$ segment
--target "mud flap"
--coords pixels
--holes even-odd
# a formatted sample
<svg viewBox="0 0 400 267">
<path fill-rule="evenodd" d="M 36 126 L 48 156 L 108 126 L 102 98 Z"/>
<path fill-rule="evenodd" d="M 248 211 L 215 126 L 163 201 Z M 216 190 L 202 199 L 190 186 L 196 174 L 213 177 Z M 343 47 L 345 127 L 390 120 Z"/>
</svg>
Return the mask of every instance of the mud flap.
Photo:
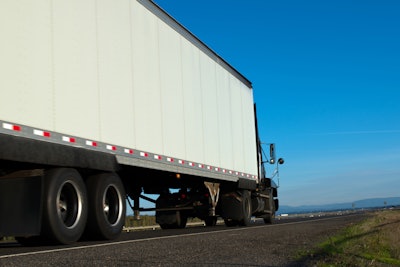
<svg viewBox="0 0 400 267">
<path fill-rule="evenodd" d="M 36 176 L 34 177 L 20 177 L 4 178 L 0 177 L 0 236 L 32 236 L 40 234 L 41 224 L 41 211 L 42 207 L 41 203 L 42 195 L 42 176 Z"/>
<path fill-rule="evenodd" d="M 232 193 L 225 194 L 220 197 L 221 216 L 225 219 L 233 220 L 237 220 L 238 221 L 242 219 L 244 215 L 243 213 L 242 204 L 242 198 L 239 194 L 235 192 L 230 192 Z"/>
</svg>

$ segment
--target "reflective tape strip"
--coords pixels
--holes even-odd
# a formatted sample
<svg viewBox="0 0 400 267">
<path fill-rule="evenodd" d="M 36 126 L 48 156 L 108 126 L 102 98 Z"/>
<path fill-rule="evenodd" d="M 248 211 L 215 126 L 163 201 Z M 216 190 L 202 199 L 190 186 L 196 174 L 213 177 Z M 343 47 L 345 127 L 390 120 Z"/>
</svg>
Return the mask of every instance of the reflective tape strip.
<svg viewBox="0 0 400 267">
<path fill-rule="evenodd" d="M 72 137 L 64 136 L 63 135 L 62 139 L 64 142 L 75 143 L 76 141 L 76 139 Z"/>
<path fill-rule="evenodd" d="M 21 126 L 7 123 L 3 123 L 3 128 L 8 130 L 17 131 L 21 131 Z"/>
<path fill-rule="evenodd" d="M 115 151 L 118 149 L 116 147 L 111 145 L 107 145 L 106 148 L 109 150 Z"/>
<path fill-rule="evenodd" d="M 34 129 L 33 132 L 35 135 L 40 136 L 47 137 L 51 137 L 51 134 L 48 132 L 40 130 Z"/>
<path fill-rule="evenodd" d="M 131 149 L 125 148 L 124 151 L 124 153 L 129 154 L 134 154 L 133 150 Z"/>
<path fill-rule="evenodd" d="M 86 143 L 86 145 L 94 147 L 97 147 L 97 142 L 87 140 L 85 143 Z"/>
</svg>

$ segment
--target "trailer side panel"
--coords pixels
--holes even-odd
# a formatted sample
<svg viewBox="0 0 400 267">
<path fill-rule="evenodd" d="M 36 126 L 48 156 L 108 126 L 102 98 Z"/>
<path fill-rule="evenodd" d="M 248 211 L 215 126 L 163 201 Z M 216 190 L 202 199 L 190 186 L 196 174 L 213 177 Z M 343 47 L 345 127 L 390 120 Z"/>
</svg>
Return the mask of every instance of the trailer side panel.
<svg viewBox="0 0 400 267">
<path fill-rule="evenodd" d="M 0 42 L 0 69 L 2 73 L 0 107 L 0 120 L 136 150 L 142 150 L 161 155 L 197 162 L 220 169 L 228 169 L 253 175 L 257 174 L 256 148 L 254 124 L 252 85 L 238 72 L 189 32 L 150 1 L 146 0 L 133 1 L 87 0 L 56 1 L 38 0 L 33 4 L 27 0 L 15 1 L 3 1 L 0 5 L 0 33 L 6 42 Z"/>
</svg>

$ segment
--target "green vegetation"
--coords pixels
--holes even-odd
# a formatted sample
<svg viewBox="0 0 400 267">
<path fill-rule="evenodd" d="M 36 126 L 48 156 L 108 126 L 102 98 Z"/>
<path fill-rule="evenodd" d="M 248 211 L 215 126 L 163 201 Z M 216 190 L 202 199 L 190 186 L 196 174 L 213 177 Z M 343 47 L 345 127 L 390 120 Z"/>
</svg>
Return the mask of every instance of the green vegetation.
<svg viewBox="0 0 400 267">
<path fill-rule="evenodd" d="M 302 253 L 301 257 L 303 258 L 302 262 L 307 266 L 400 266 L 400 210 L 388 210 L 386 211 L 376 212 L 372 216 L 361 223 L 347 228 L 338 234 L 330 237 L 318 246 L 313 252 Z"/>
<path fill-rule="evenodd" d="M 0 242 L 4 241 L 5 242 L 15 241 L 14 237 L 0 237 Z"/>
<path fill-rule="evenodd" d="M 154 215 L 142 215 L 144 216 L 140 216 L 140 220 L 136 220 L 133 216 L 127 216 L 125 220 L 125 226 L 126 228 L 133 227 L 137 227 L 154 226 L 158 226 L 157 222 L 156 224 L 156 219 Z M 201 222 L 203 221 L 197 218 L 189 218 L 188 221 L 188 223 L 195 222 Z"/>
<path fill-rule="evenodd" d="M 140 217 L 140 220 L 134 220 L 136 219 L 132 216 L 127 216 L 125 220 L 125 227 L 137 227 L 150 226 L 157 225 L 156 223 L 155 216 L 145 215 L 144 215 Z"/>
</svg>

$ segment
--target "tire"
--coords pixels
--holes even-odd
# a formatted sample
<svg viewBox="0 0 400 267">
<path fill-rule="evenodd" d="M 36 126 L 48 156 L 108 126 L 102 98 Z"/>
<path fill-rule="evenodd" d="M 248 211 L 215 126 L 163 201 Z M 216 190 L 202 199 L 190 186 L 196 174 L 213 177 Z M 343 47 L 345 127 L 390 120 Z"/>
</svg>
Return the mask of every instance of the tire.
<svg viewBox="0 0 400 267">
<path fill-rule="evenodd" d="M 189 218 L 183 214 L 181 213 L 183 212 L 179 212 L 178 211 L 179 215 L 177 214 L 178 219 L 177 228 L 179 229 L 183 229 L 185 228 L 187 224 L 187 219 Z"/>
<path fill-rule="evenodd" d="M 161 229 L 163 230 L 172 229 L 171 225 L 169 224 L 159 224 Z"/>
<path fill-rule="evenodd" d="M 205 221 L 205 225 L 208 227 L 211 227 L 216 226 L 217 222 L 217 220 L 218 218 L 214 216 L 209 216 L 203 221 Z"/>
<path fill-rule="evenodd" d="M 264 218 L 264 223 L 267 224 L 272 224 L 275 218 L 275 206 L 274 201 L 273 199 L 270 203 L 271 207 L 272 207 L 270 211 L 270 213 L 266 214 Z"/>
<path fill-rule="evenodd" d="M 111 173 L 105 173 L 89 177 L 86 182 L 88 192 L 89 212 L 88 223 L 86 229 L 86 236 L 92 239 L 101 240 L 109 240 L 117 238 L 120 234 L 125 223 L 126 207 L 124 187 L 118 175 Z"/>
<path fill-rule="evenodd" d="M 266 215 L 265 215 L 264 219 L 264 223 L 267 224 L 272 224 L 274 219 L 274 215 L 268 214 Z"/>
<path fill-rule="evenodd" d="M 159 226 L 160 224 L 161 229 L 182 229 L 186 227 L 188 217 L 184 215 L 181 211 L 178 211 L 174 212 L 159 212 L 157 216 L 158 216 Z"/>
<path fill-rule="evenodd" d="M 242 212 L 243 216 L 239 223 L 240 226 L 246 226 L 250 225 L 251 221 L 252 210 L 251 197 L 250 192 L 247 190 L 243 190 L 242 193 Z"/>
<path fill-rule="evenodd" d="M 231 220 L 225 219 L 224 222 L 227 227 L 232 227 L 240 225 L 238 224 L 240 223 L 236 220 Z"/>
<path fill-rule="evenodd" d="M 241 226 L 246 226 L 250 225 L 251 221 L 252 210 L 251 195 L 250 191 L 246 190 L 242 190 L 238 192 L 233 193 L 237 196 L 234 200 L 228 200 L 223 208 L 222 206 L 223 212 L 225 208 L 227 212 L 223 216 L 226 227 Z"/>
<path fill-rule="evenodd" d="M 84 231 L 86 225 L 88 208 L 87 203 L 87 195 L 85 185 L 80 175 L 75 169 L 61 168 L 57 168 L 45 172 L 44 181 L 44 192 L 46 197 L 44 200 L 43 210 L 42 237 L 56 243 L 64 244 L 68 244 L 78 241 Z"/>
</svg>

